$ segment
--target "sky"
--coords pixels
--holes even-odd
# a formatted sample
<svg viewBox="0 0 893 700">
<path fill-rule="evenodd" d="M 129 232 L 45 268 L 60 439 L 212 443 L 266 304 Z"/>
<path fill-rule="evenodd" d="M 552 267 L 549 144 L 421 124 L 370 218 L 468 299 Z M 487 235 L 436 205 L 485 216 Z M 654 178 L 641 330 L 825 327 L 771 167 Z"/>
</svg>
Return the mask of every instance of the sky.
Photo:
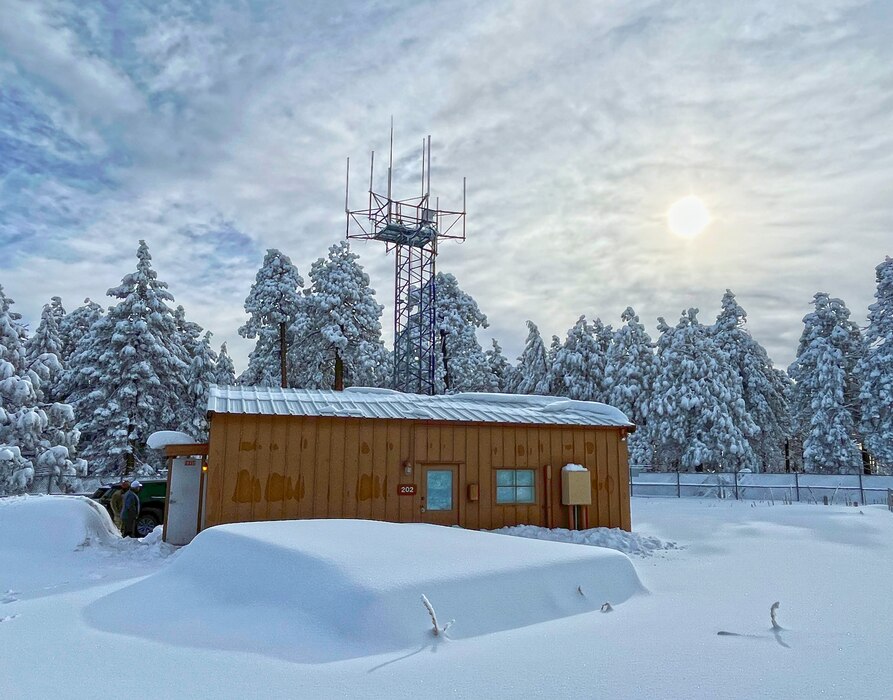
<svg viewBox="0 0 893 700">
<path fill-rule="evenodd" d="M 252 342 L 238 338 L 244 301 L 267 247 L 288 254 L 306 279 L 310 264 L 344 236 L 345 158 L 355 164 L 351 206 L 362 206 L 369 151 L 386 152 L 391 115 L 396 125 L 395 192 L 410 197 L 418 191 L 420 140 L 432 134 L 432 191 L 444 206 L 461 205 L 462 176 L 468 177 L 467 242 L 441 244 L 437 269 L 453 273 L 491 321 L 480 339 L 498 338 L 510 359 L 521 353 L 530 318 L 546 337 L 565 334 L 581 314 L 616 325 L 625 306 L 632 305 L 654 336 L 659 315 L 674 324 L 684 308 L 698 307 L 702 321 L 711 322 L 728 287 L 748 313 L 748 326 L 779 367 L 790 364 L 813 293 L 821 290 L 842 298 L 863 325 L 875 289 L 874 267 L 893 252 L 893 3 L 832 0 L 801 2 L 575 1 L 336 2 L 153 2 L 0 0 L 0 283 L 33 327 L 49 297 L 59 294 L 70 311 L 88 296 L 106 306 L 105 292 L 135 267 L 138 239 L 147 240 L 157 272 L 190 317 L 227 342 L 238 368 L 244 368 Z M 375 242 L 354 242 L 385 311 L 383 326 L 391 336 L 394 260 Z M 665 214 L 673 201 L 696 194 L 714 219 L 703 235 L 687 240 L 669 233 Z"/>
</svg>

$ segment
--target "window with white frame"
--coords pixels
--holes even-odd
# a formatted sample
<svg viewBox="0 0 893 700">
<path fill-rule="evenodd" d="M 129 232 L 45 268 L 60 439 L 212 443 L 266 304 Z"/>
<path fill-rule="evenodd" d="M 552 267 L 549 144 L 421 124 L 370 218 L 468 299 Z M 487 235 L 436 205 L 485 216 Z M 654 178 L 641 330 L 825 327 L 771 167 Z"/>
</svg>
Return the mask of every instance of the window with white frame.
<svg viewBox="0 0 893 700">
<path fill-rule="evenodd" d="M 536 502 L 535 487 L 535 470 L 529 469 L 496 469 L 496 504 L 531 504 Z"/>
</svg>

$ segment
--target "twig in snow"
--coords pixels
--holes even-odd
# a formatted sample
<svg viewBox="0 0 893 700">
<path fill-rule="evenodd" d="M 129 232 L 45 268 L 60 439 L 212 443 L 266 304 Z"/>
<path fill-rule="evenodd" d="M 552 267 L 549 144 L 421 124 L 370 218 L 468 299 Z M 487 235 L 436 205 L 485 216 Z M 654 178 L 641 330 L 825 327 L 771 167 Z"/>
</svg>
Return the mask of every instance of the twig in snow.
<svg viewBox="0 0 893 700">
<path fill-rule="evenodd" d="M 602 613 L 606 613 L 614 611 L 613 610 L 613 608 L 609 602 L 605 602 L 601 607 L 600 610 Z"/>
<path fill-rule="evenodd" d="M 455 620 L 451 620 L 442 627 L 439 626 L 433 606 L 423 593 L 421 597 L 423 604 L 428 612 L 432 622 L 434 636 L 440 636 L 441 633 L 445 633 L 455 622 Z"/>
<path fill-rule="evenodd" d="M 435 611 L 432 605 L 425 595 L 422 593 L 421 598 L 422 602 L 429 614 L 433 625 L 433 632 L 434 636 L 439 636 L 440 631 Z"/>
<path fill-rule="evenodd" d="M 772 626 L 772 630 L 779 630 L 783 629 L 777 622 L 776 616 L 776 612 L 779 607 L 779 602 L 777 601 L 773 603 L 770 609 L 770 614 Z"/>
<path fill-rule="evenodd" d="M 583 591 L 582 590 L 582 585 L 578 586 L 577 591 L 581 596 L 585 597 L 585 595 Z"/>
</svg>

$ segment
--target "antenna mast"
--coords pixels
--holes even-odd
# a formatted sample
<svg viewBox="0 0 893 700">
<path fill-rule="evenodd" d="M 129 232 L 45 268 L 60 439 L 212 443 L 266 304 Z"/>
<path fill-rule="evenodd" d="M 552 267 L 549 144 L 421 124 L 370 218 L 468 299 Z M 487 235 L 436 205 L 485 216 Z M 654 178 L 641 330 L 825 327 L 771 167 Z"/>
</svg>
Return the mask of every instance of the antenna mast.
<svg viewBox="0 0 893 700">
<path fill-rule="evenodd" d="M 351 211 L 349 207 L 349 158 L 345 200 L 348 239 L 375 240 L 385 242 L 386 252 L 395 251 L 394 334 L 394 387 L 404 393 L 435 394 L 435 369 L 437 360 L 435 265 L 439 239 L 464 241 L 466 237 L 465 181 L 463 177 L 463 201 L 461 211 L 440 209 L 438 197 L 435 207 L 431 207 L 431 136 L 422 139 L 421 176 L 421 196 L 396 200 L 393 190 L 394 123 L 391 117 L 386 195 L 377 193 L 374 186 L 374 150 L 370 159 L 370 181 L 367 207 Z"/>
</svg>

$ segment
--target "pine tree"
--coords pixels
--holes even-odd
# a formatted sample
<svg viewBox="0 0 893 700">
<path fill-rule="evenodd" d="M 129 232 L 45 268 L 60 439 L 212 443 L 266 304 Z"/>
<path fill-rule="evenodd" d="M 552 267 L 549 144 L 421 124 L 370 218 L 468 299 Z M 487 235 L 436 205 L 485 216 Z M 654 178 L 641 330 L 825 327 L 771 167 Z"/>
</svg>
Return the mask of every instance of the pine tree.
<svg viewBox="0 0 893 700">
<path fill-rule="evenodd" d="M 67 384 L 80 420 L 79 427 L 88 439 L 84 451 L 97 474 L 151 470 L 145 445 L 148 435 L 157 430 L 178 428 L 185 389 L 184 376 L 186 365 L 180 357 L 179 335 L 173 313 L 167 303 L 175 301 L 165 283 L 158 280 L 145 241 L 139 241 L 137 270 L 125 276 L 119 286 L 108 290 L 108 295 L 120 300 L 105 316 L 98 319 L 78 345 L 72 361 Z"/>
<path fill-rule="evenodd" d="M 228 354 L 225 341 L 221 346 L 220 351 L 218 355 L 214 373 L 214 383 L 221 386 L 226 386 L 235 384 L 236 380 L 235 370 L 232 360 Z"/>
<path fill-rule="evenodd" d="M 192 358 L 199 352 L 204 352 L 202 348 L 204 330 L 199 324 L 187 319 L 183 305 L 178 305 L 173 312 L 173 317 L 176 330 L 176 336 L 174 347 L 179 358 L 188 365 Z"/>
<path fill-rule="evenodd" d="M 184 403 L 188 409 L 184 416 L 179 428 L 201 443 L 208 439 L 208 429 L 207 412 L 209 389 L 210 384 L 214 383 L 216 377 L 215 370 L 214 356 L 210 345 L 210 332 L 206 332 L 193 350 L 193 355 L 185 375 L 186 392 L 184 398 Z"/>
<path fill-rule="evenodd" d="M 495 337 L 492 341 L 492 347 L 485 352 L 485 355 L 489 370 L 488 391 L 506 393 L 511 393 L 518 382 L 517 372 L 504 355 L 500 346 Z"/>
<path fill-rule="evenodd" d="M 833 417 L 839 422 L 833 429 L 838 432 L 846 425 L 851 430 L 850 437 L 854 447 L 859 440 L 856 431 L 860 419 L 858 382 L 855 373 L 855 368 L 861 356 L 862 342 L 858 326 L 850 320 L 850 312 L 842 301 L 823 292 L 814 295 L 814 310 L 803 318 L 804 328 L 800 339 L 797 356 L 787 372 L 795 382 L 791 396 L 793 429 L 799 435 L 804 447 L 804 466 L 807 471 L 837 471 L 842 468 L 840 464 L 841 452 L 838 448 L 824 456 L 817 451 L 824 445 L 830 447 L 830 443 L 811 433 L 825 430 L 814 419 L 817 406 L 821 406 L 823 415 Z M 829 392 L 822 382 L 837 377 L 836 371 L 825 365 L 840 362 L 844 385 L 839 396 L 841 407 L 850 415 L 844 421 L 840 410 L 833 410 L 829 404 L 838 397 L 836 390 Z M 851 472 L 861 469 L 861 461 L 857 458 L 845 468 Z"/>
<path fill-rule="evenodd" d="M 72 493 L 80 489 L 81 483 L 80 479 L 88 474 L 88 462 L 78 456 L 78 444 L 81 436 L 72 406 L 68 404 L 56 402 L 45 407 L 47 422 L 42 443 L 42 448 L 36 462 L 39 469 L 51 475 L 52 481 L 61 491 Z"/>
<path fill-rule="evenodd" d="M 586 321 L 585 316 L 581 316 L 568 333 L 564 344 L 556 349 L 551 364 L 551 390 L 553 394 L 577 400 L 594 401 L 606 401 L 606 389 L 605 372 L 606 352 L 602 347 L 596 334 L 596 327 Z"/>
<path fill-rule="evenodd" d="M 866 449 L 880 462 L 893 467 L 893 258 L 887 257 L 876 268 L 877 285 L 874 302 L 869 307 L 868 326 L 865 332 L 863 355 L 857 366 L 856 374 L 861 381 L 860 400 L 862 405 L 860 426 Z"/>
<path fill-rule="evenodd" d="M 286 386 L 288 380 L 286 376 L 286 357 L 289 346 L 289 327 L 295 322 L 302 305 L 301 291 L 305 282 L 289 258 L 277 249 L 269 249 L 245 302 L 245 309 L 249 316 L 248 322 L 239 328 L 239 335 L 249 339 L 257 338 L 256 346 L 249 358 L 249 366 L 242 378 L 244 383 L 259 385 Z"/>
<path fill-rule="evenodd" d="M 651 465 L 653 452 L 649 429 L 649 407 L 651 403 L 653 387 L 657 376 L 657 361 L 654 351 L 654 344 L 632 307 L 627 307 L 620 317 L 624 323 L 615 333 L 607 355 L 605 372 L 607 391 L 607 403 L 621 410 L 638 428 L 627 438 L 630 462 L 637 465 Z"/>
<path fill-rule="evenodd" d="M 549 365 L 545 346 L 537 326 L 528 319 L 527 324 L 529 333 L 517 367 L 517 382 L 514 386 L 512 393 L 527 394 L 549 395 L 550 389 L 549 384 L 550 380 Z"/>
<path fill-rule="evenodd" d="M 601 393 L 604 397 L 608 394 L 607 375 L 607 358 L 613 341 L 614 331 L 612 326 L 603 324 L 600 318 L 596 318 L 592 325 L 593 327 L 593 334 L 596 340 L 598 352 L 593 358 L 597 364 L 598 369 L 597 374 L 603 378 L 599 384 Z"/>
<path fill-rule="evenodd" d="M 746 410 L 758 427 L 758 433 L 750 438 L 750 444 L 762 469 L 781 471 L 784 465 L 784 445 L 791 435 L 789 399 L 792 384 L 787 376 L 775 369 L 765 349 L 745 329 L 746 313 L 729 289 L 722 298 L 722 309 L 713 328 L 714 339 L 718 345 L 728 356 L 732 367 L 741 379 Z"/>
<path fill-rule="evenodd" d="M 384 308 L 377 303 L 367 275 L 345 241 L 331 246 L 327 258 L 320 258 L 312 264 L 309 275 L 311 284 L 300 307 L 298 318 L 292 329 L 296 340 L 290 353 L 292 375 L 295 386 L 314 388 L 341 388 L 346 384 L 365 386 L 378 386 L 386 382 L 387 354 L 381 339 L 381 315 Z"/>
<path fill-rule="evenodd" d="M 472 391 L 484 391 L 490 389 L 489 369 L 485 355 L 476 336 L 476 331 L 489 325 L 486 317 L 480 310 L 475 300 L 460 288 L 456 279 L 452 274 L 437 273 L 435 280 L 436 293 L 435 312 L 435 327 L 438 346 L 438 362 L 436 368 L 437 393 Z"/>
<path fill-rule="evenodd" d="M 0 284 L 0 494 L 24 492 L 34 479 L 34 464 L 22 455 L 20 445 L 27 439 L 23 432 L 33 432 L 33 426 L 41 420 L 35 408 L 37 394 L 26 368 L 25 331 L 20 321 L 21 315 L 11 310 L 14 301 L 6 296 Z"/>
<path fill-rule="evenodd" d="M 57 320 L 62 347 L 62 353 L 61 357 L 63 365 L 67 366 L 70 358 L 74 353 L 78 343 L 83 336 L 87 334 L 93 325 L 104 313 L 102 307 L 86 298 L 83 305 L 64 315 L 60 321 Z"/>
<path fill-rule="evenodd" d="M 61 297 L 57 296 L 52 296 L 50 303 L 50 307 L 55 320 L 57 328 L 61 329 L 66 317 L 66 311 L 63 305 Z"/>
<path fill-rule="evenodd" d="M 658 372 L 649 412 L 650 433 L 655 442 L 654 462 L 663 467 L 701 470 L 736 471 L 742 468 L 754 468 L 756 460 L 748 439 L 758 431 L 746 410 L 741 379 L 730 367 L 728 355 L 717 346 L 708 327 L 697 322 L 697 309 L 690 309 L 682 315 L 676 327 L 671 329 L 661 317 L 659 325 L 662 335 L 658 343 Z"/>
<path fill-rule="evenodd" d="M 58 397 L 56 389 L 64 370 L 62 342 L 57 323 L 58 316 L 50 304 L 46 304 L 43 308 L 40 324 L 34 334 L 26 341 L 26 361 L 28 366 L 41 377 L 41 385 L 38 398 L 43 401 L 54 402 Z"/>
<path fill-rule="evenodd" d="M 808 472 L 844 473 L 858 470 L 861 460 L 860 453 L 853 439 L 854 427 L 852 413 L 848 410 L 844 398 L 847 384 L 845 361 L 841 348 L 845 340 L 846 330 L 839 326 L 833 329 L 830 337 L 817 337 L 811 345 L 811 352 L 815 358 L 814 373 L 815 387 L 811 393 L 809 426 L 804 441 L 804 466 Z"/>
<path fill-rule="evenodd" d="M 31 485 L 37 466 L 59 476 L 73 477 L 85 474 L 87 464 L 75 455 L 79 435 L 73 425 L 73 414 L 70 406 L 61 403 L 41 404 L 39 398 L 42 392 L 41 377 L 49 361 L 40 354 L 29 363 L 25 346 L 26 334 L 19 314 L 11 310 L 12 300 L 6 297 L 0 285 L 0 493 L 21 493 Z M 74 487 L 77 483 L 69 479 L 60 485 Z"/>
</svg>

